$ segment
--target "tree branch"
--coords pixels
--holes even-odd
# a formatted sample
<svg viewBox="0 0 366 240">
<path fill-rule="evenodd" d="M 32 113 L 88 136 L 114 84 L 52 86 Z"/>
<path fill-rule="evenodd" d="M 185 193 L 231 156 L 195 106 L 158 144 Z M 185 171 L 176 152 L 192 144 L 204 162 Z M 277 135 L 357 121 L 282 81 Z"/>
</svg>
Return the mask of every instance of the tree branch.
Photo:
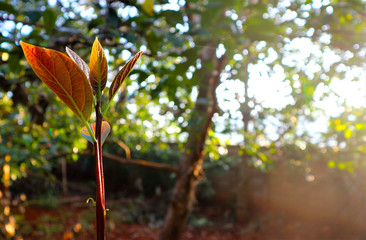
<svg viewBox="0 0 366 240">
<path fill-rule="evenodd" d="M 103 157 L 105 157 L 118 162 L 125 164 L 137 165 L 141 166 L 146 167 L 157 169 L 164 170 L 175 173 L 178 173 L 178 169 L 172 166 L 166 164 L 162 164 L 153 162 L 151 162 L 144 160 L 130 159 L 132 160 L 127 159 L 111 154 L 107 153 L 103 153 Z"/>
</svg>

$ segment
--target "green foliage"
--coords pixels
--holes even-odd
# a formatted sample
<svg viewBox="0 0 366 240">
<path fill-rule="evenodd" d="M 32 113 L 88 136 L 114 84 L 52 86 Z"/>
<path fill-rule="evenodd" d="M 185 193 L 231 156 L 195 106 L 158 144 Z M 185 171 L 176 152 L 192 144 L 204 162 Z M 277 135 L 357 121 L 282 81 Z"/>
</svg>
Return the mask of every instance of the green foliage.
<svg viewBox="0 0 366 240">
<path fill-rule="evenodd" d="M 366 133 L 365 123 L 365 115 L 366 113 L 364 108 L 353 108 L 349 107 L 339 116 L 331 119 L 328 132 L 324 134 L 324 141 L 329 142 L 331 146 L 329 154 L 334 158 L 328 161 L 328 166 L 331 168 L 337 168 L 341 170 L 346 170 L 351 173 L 354 173 L 356 169 L 360 167 L 364 168 L 365 166 L 364 156 L 366 152 L 364 141 L 365 141 L 364 137 Z"/>
<path fill-rule="evenodd" d="M 18 228 L 19 226 L 19 221 L 21 218 L 20 214 L 24 214 L 25 209 L 24 206 L 24 202 L 26 198 L 24 194 L 20 196 L 12 198 L 11 193 L 7 190 L 0 190 L 0 239 L 5 239 L 14 240 L 22 238 L 20 232 Z"/>
<path fill-rule="evenodd" d="M 45 26 L 46 33 L 50 35 L 53 34 L 54 28 L 55 28 L 55 24 L 57 19 L 57 16 L 54 9 L 50 8 L 47 8 L 43 13 L 43 19 Z M 37 19 L 38 16 L 33 16 L 33 21 Z"/>
</svg>

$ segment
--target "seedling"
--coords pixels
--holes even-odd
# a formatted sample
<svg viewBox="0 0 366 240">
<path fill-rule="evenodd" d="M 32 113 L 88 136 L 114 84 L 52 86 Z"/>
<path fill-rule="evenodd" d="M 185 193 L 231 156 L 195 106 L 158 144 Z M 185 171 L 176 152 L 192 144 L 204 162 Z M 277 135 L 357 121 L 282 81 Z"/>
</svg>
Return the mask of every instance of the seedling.
<svg viewBox="0 0 366 240">
<path fill-rule="evenodd" d="M 102 113 L 101 108 L 101 96 L 106 85 L 108 69 L 107 60 L 103 48 L 96 37 L 93 45 L 90 60 L 90 65 L 88 66 L 83 59 L 70 49 L 66 47 L 66 51 L 69 56 L 54 50 L 38 47 L 27 43 L 21 42 L 20 43 L 28 62 L 36 74 L 76 115 L 82 122 L 85 125 L 81 131 L 81 135 L 93 144 L 94 148 L 96 172 L 96 224 L 97 240 L 106 240 L 105 225 L 105 198 L 102 153 L 102 147 L 103 143 L 110 131 L 110 126 L 108 122 L 103 121 L 103 117 L 109 108 L 123 81 L 128 75 L 142 54 L 141 50 L 130 60 L 126 64 L 118 73 L 114 79 L 109 89 L 109 101 Z M 96 120 L 92 125 L 88 123 L 94 104 Z"/>
</svg>

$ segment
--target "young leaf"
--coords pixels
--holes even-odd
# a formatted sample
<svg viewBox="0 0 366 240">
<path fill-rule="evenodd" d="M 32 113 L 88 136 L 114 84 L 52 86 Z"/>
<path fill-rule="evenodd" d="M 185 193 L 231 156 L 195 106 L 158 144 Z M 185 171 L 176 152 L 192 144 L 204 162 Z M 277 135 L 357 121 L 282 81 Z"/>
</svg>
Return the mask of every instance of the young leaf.
<svg viewBox="0 0 366 240">
<path fill-rule="evenodd" d="M 104 143 L 105 140 L 110 132 L 110 126 L 108 122 L 107 121 L 103 121 L 102 123 L 101 136 L 102 143 Z M 89 133 L 89 132 L 86 126 L 84 126 L 81 131 L 81 135 L 87 140 L 92 143 L 93 143 L 93 140 Z M 91 128 L 93 132 L 93 134 L 95 134 L 95 130 L 96 124 L 94 121 L 94 123 L 89 125 Z"/>
<path fill-rule="evenodd" d="M 73 51 L 70 48 L 66 47 L 66 51 L 69 56 L 80 68 L 85 74 L 89 81 L 89 77 L 90 73 L 89 67 L 81 57 Z"/>
<path fill-rule="evenodd" d="M 105 87 L 107 81 L 107 77 L 108 69 L 107 60 L 104 51 L 97 38 L 96 38 L 93 44 L 90 60 L 90 81 L 92 88 L 94 92 L 99 94 L 102 92 Z"/>
<path fill-rule="evenodd" d="M 26 58 L 29 63 L 36 74 L 71 110 L 84 122 L 89 118 L 92 111 L 93 96 L 91 88 L 86 76 L 81 69 L 77 67 L 76 63 L 64 54 L 54 50 L 38 47 L 24 42 L 20 42 Z"/>
<path fill-rule="evenodd" d="M 141 56 L 142 55 L 142 51 L 139 51 L 133 58 L 128 61 L 125 65 L 118 73 L 112 83 L 109 90 L 109 100 L 111 101 L 118 91 L 122 84 L 122 83 L 124 80 L 128 75 L 133 68 L 137 61 Z"/>
</svg>

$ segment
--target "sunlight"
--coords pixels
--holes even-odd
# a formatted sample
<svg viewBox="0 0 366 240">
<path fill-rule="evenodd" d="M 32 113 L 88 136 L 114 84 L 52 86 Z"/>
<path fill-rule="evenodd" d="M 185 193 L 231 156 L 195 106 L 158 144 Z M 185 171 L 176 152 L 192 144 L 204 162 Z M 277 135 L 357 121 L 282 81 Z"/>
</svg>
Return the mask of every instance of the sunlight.
<svg viewBox="0 0 366 240">
<path fill-rule="evenodd" d="M 308 132 L 312 135 L 315 142 L 319 140 L 319 133 L 323 132 L 327 129 L 328 123 L 328 118 L 339 115 L 344 109 L 343 102 L 348 106 L 358 107 L 362 107 L 366 106 L 366 70 L 359 67 L 349 68 L 342 68 L 342 63 L 336 70 L 345 72 L 345 79 L 333 78 L 328 87 L 321 82 L 315 90 L 313 98 L 315 107 L 322 109 L 326 115 L 318 113 L 311 113 L 317 115 L 316 121 L 312 122 L 302 121 L 299 132 Z M 257 64 L 249 65 L 249 87 L 248 91 L 249 97 L 253 97 L 265 107 L 270 108 L 281 109 L 296 102 L 291 95 L 292 89 L 281 65 L 275 65 L 272 69 L 267 65 L 276 59 L 276 53 L 269 49 L 267 57 L 262 60 L 258 60 Z M 319 47 L 308 38 L 296 38 L 286 46 L 288 52 L 282 63 L 289 66 L 304 69 L 309 81 L 313 81 L 316 75 L 321 71 L 329 71 L 330 66 L 342 60 L 341 56 L 338 55 L 333 51 L 327 48 L 323 53 Z M 242 97 L 244 94 L 244 83 L 239 80 L 225 80 L 217 89 L 218 100 L 220 108 L 224 111 L 228 111 L 233 116 L 241 115 L 239 111 L 240 105 L 239 103 L 245 101 Z M 231 139 L 232 143 L 242 142 L 243 138 L 241 135 L 235 136 L 231 132 L 231 137 L 224 134 L 216 135 L 224 139 Z M 224 123 L 224 118 L 215 118 L 214 121 L 219 127 Z M 240 130 L 241 122 L 241 116 L 237 121 L 233 121 L 235 128 Z M 322 66 L 318 65 L 311 57 L 322 59 Z M 304 83 L 297 80 L 297 88 L 302 91 Z M 276 127 L 275 128 L 266 134 L 275 136 Z M 328 93 L 327 97 L 321 99 L 320 96 L 324 93 Z M 262 49 L 265 45 L 258 44 L 257 49 Z M 218 55 L 224 54 L 223 50 L 218 49 Z M 326 77 L 326 72 L 320 77 Z M 239 61 L 243 58 L 235 57 Z M 221 78 L 226 78 L 224 73 Z M 239 95 L 239 102 L 237 98 Z M 266 126 L 271 129 L 269 125 Z"/>
</svg>

